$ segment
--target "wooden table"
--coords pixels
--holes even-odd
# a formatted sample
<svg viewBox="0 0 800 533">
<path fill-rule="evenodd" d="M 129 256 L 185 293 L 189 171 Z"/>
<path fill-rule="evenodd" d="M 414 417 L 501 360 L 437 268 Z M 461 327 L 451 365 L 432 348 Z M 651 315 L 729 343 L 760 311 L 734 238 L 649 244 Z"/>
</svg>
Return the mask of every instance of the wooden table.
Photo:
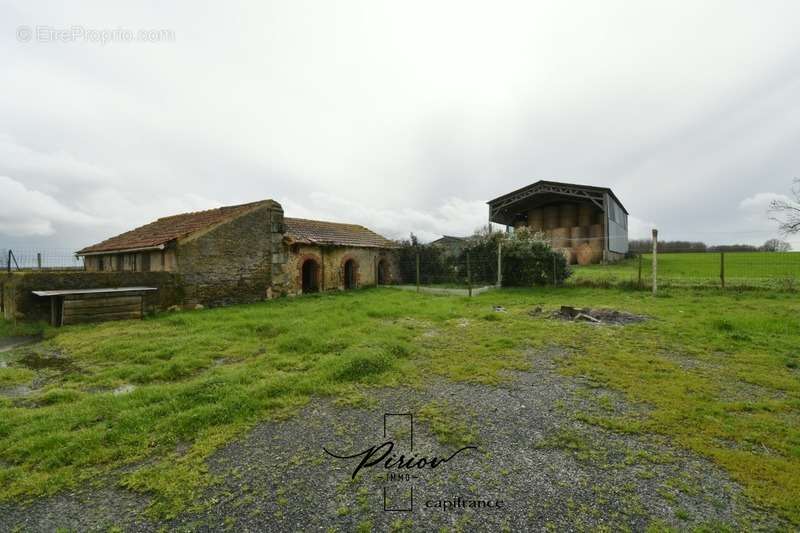
<svg viewBox="0 0 800 533">
<path fill-rule="evenodd" d="M 146 292 L 158 290 L 156 287 L 138 287 L 131 287 L 55 290 L 33 290 L 33 294 L 42 297 L 50 297 L 51 307 L 51 322 L 52 326 L 58 326 L 88 322 L 141 318 L 144 314 L 144 296 Z"/>
</svg>

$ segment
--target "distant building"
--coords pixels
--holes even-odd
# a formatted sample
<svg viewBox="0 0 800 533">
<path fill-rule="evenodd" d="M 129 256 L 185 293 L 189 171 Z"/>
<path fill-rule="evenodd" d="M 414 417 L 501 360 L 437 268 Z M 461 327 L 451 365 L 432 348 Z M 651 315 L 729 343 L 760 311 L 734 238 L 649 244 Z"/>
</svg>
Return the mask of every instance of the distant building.
<svg viewBox="0 0 800 533">
<path fill-rule="evenodd" d="M 560 249 L 571 263 L 587 264 L 621 259 L 628 251 L 628 212 L 610 188 L 574 184 L 542 180 L 489 201 L 489 221 L 515 228 L 523 226 L 542 233 L 555 249 Z"/>
<path fill-rule="evenodd" d="M 444 248 L 452 255 L 459 255 L 464 248 L 467 242 L 466 238 L 445 235 L 440 238 L 431 242 L 430 244 Z"/>
</svg>

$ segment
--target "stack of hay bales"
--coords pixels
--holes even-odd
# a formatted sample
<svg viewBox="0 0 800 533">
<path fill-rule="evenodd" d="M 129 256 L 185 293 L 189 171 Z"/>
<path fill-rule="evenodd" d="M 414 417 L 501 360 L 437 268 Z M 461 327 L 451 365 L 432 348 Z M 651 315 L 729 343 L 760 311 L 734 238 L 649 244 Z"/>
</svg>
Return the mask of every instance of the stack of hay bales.
<svg viewBox="0 0 800 533">
<path fill-rule="evenodd" d="M 543 233 L 553 249 L 563 254 L 569 264 L 578 263 L 582 265 L 590 264 L 599 262 L 602 258 L 604 244 L 603 235 L 602 213 L 591 204 L 577 203 L 564 203 L 547 205 L 531 209 L 528 213 L 528 226 L 531 230 Z"/>
</svg>

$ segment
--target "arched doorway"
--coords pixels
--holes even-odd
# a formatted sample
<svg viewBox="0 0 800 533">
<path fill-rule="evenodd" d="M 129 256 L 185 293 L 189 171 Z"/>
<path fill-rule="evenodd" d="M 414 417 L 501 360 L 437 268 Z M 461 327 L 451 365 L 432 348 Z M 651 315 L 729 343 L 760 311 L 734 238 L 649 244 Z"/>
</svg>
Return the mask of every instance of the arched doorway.
<svg viewBox="0 0 800 533">
<path fill-rule="evenodd" d="M 347 290 L 356 288 L 357 284 L 357 265 L 353 259 L 348 259 L 344 264 L 344 288 Z"/>
<path fill-rule="evenodd" d="M 388 268 L 387 261 L 383 259 L 378 261 L 377 272 L 377 285 L 386 285 L 389 281 Z"/>
<path fill-rule="evenodd" d="M 317 261 L 313 259 L 306 259 L 303 263 L 301 269 L 301 276 L 302 294 L 318 292 L 319 290 L 319 265 Z"/>
</svg>

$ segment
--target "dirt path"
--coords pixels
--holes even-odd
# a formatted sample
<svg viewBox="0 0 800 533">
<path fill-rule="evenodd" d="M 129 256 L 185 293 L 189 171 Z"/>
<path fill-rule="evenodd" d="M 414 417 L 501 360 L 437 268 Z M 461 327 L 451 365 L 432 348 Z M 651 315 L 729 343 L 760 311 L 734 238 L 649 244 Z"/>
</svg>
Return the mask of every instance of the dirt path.
<svg viewBox="0 0 800 533">
<path fill-rule="evenodd" d="M 114 487 L 112 483 L 38 501 L 29 506 L 0 504 L 0 529 L 52 530 L 58 527 L 80 530 L 105 530 L 114 525 L 126 530 L 154 531 L 163 525 L 172 530 L 301 531 L 401 530 L 405 529 L 483 531 L 632 529 L 638 532 L 653 524 L 688 530 L 703 525 L 717 531 L 724 526 L 734 530 L 781 527 L 781 523 L 755 508 L 726 474 L 704 459 L 672 446 L 664 439 L 617 434 L 575 421 L 574 412 L 610 412 L 645 415 L 607 391 L 560 376 L 554 371 L 559 350 L 532 355 L 533 371 L 516 373 L 512 382 L 498 387 L 435 380 L 421 390 L 402 388 L 369 391 L 370 405 L 346 408 L 324 399 L 315 400 L 289 421 L 262 423 L 240 440 L 218 451 L 209 461 L 209 469 L 221 479 L 197 500 L 202 509 L 163 523 L 151 522 L 144 513 L 147 498 Z M 447 457 L 461 445 L 437 442 L 437 436 L 459 441 L 471 434 L 478 450 L 466 450 L 438 468 L 407 470 L 417 477 L 407 481 L 387 480 L 387 470 L 379 466 L 363 468 L 353 481 L 350 476 L 359 459 L 335 459 L 322 449 L 346 456 L 383 443 L 384 413 L 416 413 L 413 425 L 414 456 Z M 388 428 L 399 452 L 409 454 L 411 436 L 402 424 Z M 406 506 L 413 486 L 413 512 L 384 511 L 384 488 L 388 491 L 389 506 Z M 502 501 L 502 507 L 468 507 L 467 505 Z"/>
</svg>

